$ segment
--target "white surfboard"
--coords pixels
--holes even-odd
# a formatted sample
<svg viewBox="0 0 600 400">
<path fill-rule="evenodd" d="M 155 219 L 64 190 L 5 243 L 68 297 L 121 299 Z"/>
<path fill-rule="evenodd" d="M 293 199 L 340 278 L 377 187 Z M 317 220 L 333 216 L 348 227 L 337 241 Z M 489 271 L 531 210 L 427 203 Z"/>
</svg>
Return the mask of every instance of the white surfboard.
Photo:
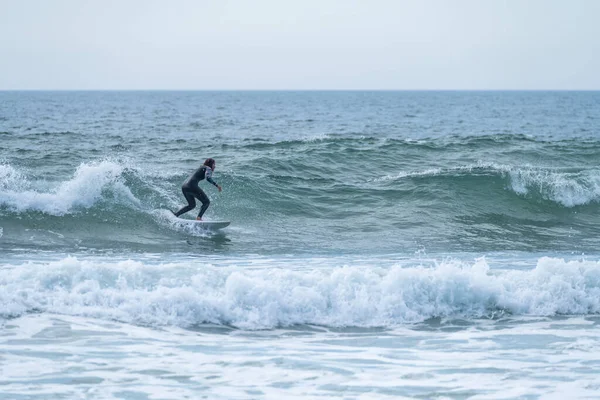
<svg viewBox="0 0 600 400">
<path fill-rule="evenodd" d="M 215 230 L 224 228 L 230 225 L 230 221 L 202 221 L 186 219 L 180 218 L 176 218 L 187 223 L 195 224 L 193 225 L 204 229 L 211 230 Z"/>
</svg>

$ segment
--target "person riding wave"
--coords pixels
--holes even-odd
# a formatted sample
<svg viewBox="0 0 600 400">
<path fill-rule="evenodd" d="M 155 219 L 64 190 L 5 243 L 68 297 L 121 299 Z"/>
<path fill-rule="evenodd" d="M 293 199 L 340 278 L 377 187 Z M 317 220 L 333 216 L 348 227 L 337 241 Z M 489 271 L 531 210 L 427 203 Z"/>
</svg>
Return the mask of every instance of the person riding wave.
<svg viewBox="0 0 600 400">
<path fill-rule="evenodd" d="M 212 177 L 216 164 L 215 160 L 211 158 L 207 158 L 202 166 L 196 170 L 193 174 L 189 176 L 182 186 L 182 192 L 189 205 L 182 207 L 179 211 L 172 213 L 177 217 L 189 211 L 193 210 L 196 206 L 195 198 L 201 201 L 202 205 L 196 220 L 201 221 L 203 215 L 209 206 L 210 202 L 209 198 L 199 186 L 199 182 L 205 179 L 210 183 L 217 187 L 220 193 L 222 191 L 222 187 L 215 182 Z"/>
</svg>

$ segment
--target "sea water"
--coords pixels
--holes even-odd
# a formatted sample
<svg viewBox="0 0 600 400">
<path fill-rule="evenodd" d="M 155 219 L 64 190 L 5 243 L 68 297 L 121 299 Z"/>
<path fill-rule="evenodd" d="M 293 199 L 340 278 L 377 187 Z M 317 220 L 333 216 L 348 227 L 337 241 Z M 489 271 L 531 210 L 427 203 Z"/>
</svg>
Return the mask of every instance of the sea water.
<svg viewBox="0 0 600 400">
<path fill-rule="evenodd" d="M 600 397 L 600 92 L 177 92 L 0 92 L 0 399 L 227 399 L 294 398 L 555 399 Z M 170 212 L 185 205 L 180 185 L 208 156 L 217 160 L 214 178 L 223 188 L 222 194 L 204 181 L 200 185 L 212 200 L 204 219 L 231 220 L 230 227 L 213 233 L 176 220 Z M 183 217 L 194 218 L 198 208 Z"/>
</svg>

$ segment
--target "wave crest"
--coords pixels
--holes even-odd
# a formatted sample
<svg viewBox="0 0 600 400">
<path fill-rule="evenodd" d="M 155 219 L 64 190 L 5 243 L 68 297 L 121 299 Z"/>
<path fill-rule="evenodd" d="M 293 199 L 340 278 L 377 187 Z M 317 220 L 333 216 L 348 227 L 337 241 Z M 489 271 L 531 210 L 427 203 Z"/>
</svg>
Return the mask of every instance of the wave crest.
<svg viewBox="0 0 600 400">
<path fill-rule="evenodd" d="M 403 171 L 395 175 L 389 175 L 375 179 L 374 182 L 394 182 L 406 179 L 424 179 L 433 178 L 444 179 L 449 181 L 464 178 L 497 177 L 505 180 L 506 187 L 518 195 L 538 198 L 556 203 L 568 208 L 600 201 L 600 170 L 592 169 L 574 171 L 528 166 L 515 166 L 480 162 L 478 163 L 448 168 L 432 168 L 420 171 Z"/>
<path fill-rule="evenodd" d="M 122 178 L 124 167 L 114 162 L 105 160 L 100 162 L 80 164 L 71 179 L 60 183 L 57 187 L 45 192 L 33 189 L 35 182 L 29 182 L 24 176 L 8 165 L 0 165 L 0 204 L 19 212 L 34 210 L 53 215 L 62 215 L 70 213 L 76 208 L 89 208 L 102 199 L 104 190 L 108 188 L 112 191 L 113 196 L 136 204 L 140 203 L 125 184 Z"/>
</svg>

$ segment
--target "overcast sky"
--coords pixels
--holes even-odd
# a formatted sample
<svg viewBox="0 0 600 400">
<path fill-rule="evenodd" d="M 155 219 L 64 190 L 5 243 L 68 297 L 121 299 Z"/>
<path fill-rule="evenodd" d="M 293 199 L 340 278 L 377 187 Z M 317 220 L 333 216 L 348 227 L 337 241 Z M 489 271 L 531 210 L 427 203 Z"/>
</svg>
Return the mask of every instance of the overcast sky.
<svg viewBox="0 0 600 400">
<path fill-rule="evenodd" d="M 600 89 L 600 0 L 199 0 L 0 0 L 0 90 L 15 89 L 390 89 Z"/>
</svg>

